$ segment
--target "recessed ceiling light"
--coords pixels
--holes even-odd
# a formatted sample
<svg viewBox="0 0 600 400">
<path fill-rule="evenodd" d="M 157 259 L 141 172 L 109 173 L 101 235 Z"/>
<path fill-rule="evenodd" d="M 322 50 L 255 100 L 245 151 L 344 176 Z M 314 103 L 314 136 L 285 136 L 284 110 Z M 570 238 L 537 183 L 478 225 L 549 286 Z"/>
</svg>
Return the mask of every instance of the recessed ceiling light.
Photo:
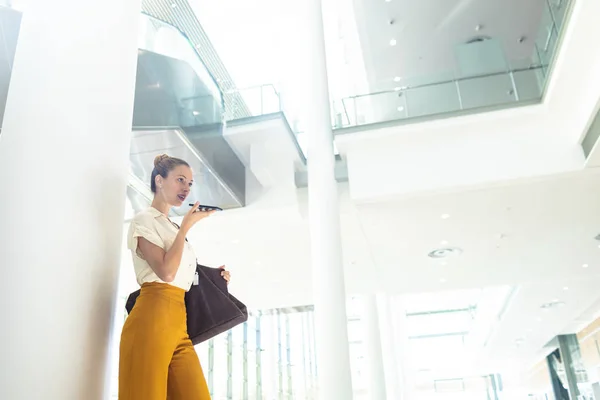
<svg viewBox="0 0 600 400">
<path fill-rule="evenodd" d="M 475 30 L 477 31 L 481 31 L 479 30 L 483 29 L 483 25 L 481 24 L 477 24 L 479 25 L 476 25 Z"/>
<path fill-rule="evenodd" d="M 398 108 L 397 106 L 397 110 L 400 112 L 403 112 L 405 110 L 404 106 L 400 106 Z"/>
<path fill-rule="evenodd" d="M 177 4 L 175 3 L 171 3 L 171 8 L 176 8 L 177 6 Z"/>
<path fill-rule="evenodd" d="M 564 288 L 563 286 L 563 291 L 568 291 L 569 289 L 569 287 L 565 286 Z"/>
<path fill-rule="evenodd" d="M 446 240 L 442 240 L 440 244 L 443 246 L 447 246 L 448 245 L 448 241 Z"/>
<path fill-rule="evenodd" d="M 450 218 L 450 215 L 448 214 L 442 214 L 441 217 L 442 219 L 446 219 Z"/>
<path fill-rule="evenodd" d="M 447 280 L 445 278 L 441 278 L 440 281 L 440 283 L 446 283 Z"/>
<path fill-rule="evenodd" d="M 554 299 L 554 300 L 548 303 L 542 304 L 541 307 L 544 310 L 548 310 L 553 309 L 564 306 L 566 304 L 565 303 L 557 299 Z"/>
<path fill-rule="evenodd" d="M 235 239 L 230 242 L 233 244 L 239 244 L 240 242 L 240 240 L 239 239 Z"/>
<path fill-rule="evenodd" d="M 194 116 L 197 116 L 201 113 L 198 111 L 194 111 L 192 112 Z"/>
<path fill-rule="evenodd" d="M 391 47 L 392 46 L 396 46 L 397 42 L 396 39 L 391 39 L 389 43 Z"/>
<path fill-rule="evenodd" d="M 447 264 L 447 262 L 445 261 L 443 261 L 441 262 L 440 263 L 441 266 L 446 266 Z"/>
<path fill-rule="evenodd" d="M 583 263 L 582 268 L 587 268 L 590 266 L 588 264 L 584 264 Z"/>
<path fill-rule="evenodd" d="M 462 254 L 462 250 L 458 248 L 439 248 L 441 249 L 436 249 L 428 253 L 428 256 L 431 258 L 438 259 L 450 257 L 455 256 Z"/>
<path fill-rule="evenodd" d="M 394 76 L 394 81 L 397 82 L 401 81 L 401 77 L 397 76 L 395 78 Z"/>
</svg>

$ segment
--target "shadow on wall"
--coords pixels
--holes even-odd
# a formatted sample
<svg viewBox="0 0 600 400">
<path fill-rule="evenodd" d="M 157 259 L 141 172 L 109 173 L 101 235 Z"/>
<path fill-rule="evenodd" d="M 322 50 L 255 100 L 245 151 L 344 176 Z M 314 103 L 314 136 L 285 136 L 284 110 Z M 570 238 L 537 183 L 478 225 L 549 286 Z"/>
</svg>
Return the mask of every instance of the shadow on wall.
<svg viewBox="0 0 600 400">
<path fill-rule="evenodd" d="M 17 42 L 20 30 L 21 18 L 22 14 L 12 9 L 4 7 L 0 7 L 0 126 L 2 125 L 6 104 L 8 91 L 13 65 Z"/>
</svg>

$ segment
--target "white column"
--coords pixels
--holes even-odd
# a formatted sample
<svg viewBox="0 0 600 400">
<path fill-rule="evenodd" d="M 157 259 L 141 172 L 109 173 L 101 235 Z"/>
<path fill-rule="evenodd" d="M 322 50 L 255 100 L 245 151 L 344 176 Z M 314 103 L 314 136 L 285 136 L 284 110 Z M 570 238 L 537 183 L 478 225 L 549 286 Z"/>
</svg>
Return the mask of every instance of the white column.
<svg viewBox="0 0 600 400">
<path fill-rule="evenodd" d="M 400 389 L 402 384 L 401 377 L 398 366 L 399 362 L 396 357 L 398 342 L 400 342 L 399 336 L 395 330 L 393 321 L 395 310 L 391 310 L 391 300 L 389 295 L 378 296 L 379 314 L 378 312 L 381 332 L 381 340 L 382 348 L 386 350 L 383 353 L 383 363 L 385 371 L 386 387 L 386 394 L 389 399 L 399 400 L 403 400 Z"/>
<path fill-rule="evenodd" d="M 394 350 L 397 379 L 397 383 L 396 387 L 397 393 L 397 399 L 404 400 L 411 400 L 413 397 L 413 384 L 415 381 L 414 372 L 410 365 L 408 358 L 409 341 L 407 331 L 407 327 L 406 306 L 403 298 L 395 297 L 388 298 L 390 309 L 394 311 L 390 314 L 390 318 L 395 338 L 394 343 L 395 345 Z"/>
<path fill-rule="evenodd" d="M 600 398 L 600 383 L 598 382 L 594 382 L 592 385 L 592 390 L 595 398 Z"/>
<path fill-rule="evenodd" d="M 315 321 L 319 398 L 325 400 L 340 399 L 349 400 L 353 398 L 349 354 L 346 307 L 346 298 L 342 254 L 338 195 L 334 172 L 333 135 L 331 125 L 322 13 L 321 0 L 307 0 L 306 5 L 307 9 L 306 44 L 311 50 L 305 65 L 307 78 L 305 121 L 308 149 L 308 187 L 312 266 L 314 287 Z"/>
<path fill-rule="evenodd" d="M 382 349 L 382 343 L 377 296 L 374 294 L 364 296 L 364 317 L 366 356 L 369 380 L 369 384 L 368 388 L 371 400 L 387 400 L 386 389 L 386 382 L 384 364 Z"/>
<path fill-rule="evenodd" d="M 137 29 L 141 0 L 30 0 L 26 6 L 17 48 L 0 143 L 0 303 L 2 307 L 2 327 L 0 335 L 0 398 L 14 400 L 105 400 L 109 375 L 107 369 L 119 268 L 137 56 Z"/>
</svg>

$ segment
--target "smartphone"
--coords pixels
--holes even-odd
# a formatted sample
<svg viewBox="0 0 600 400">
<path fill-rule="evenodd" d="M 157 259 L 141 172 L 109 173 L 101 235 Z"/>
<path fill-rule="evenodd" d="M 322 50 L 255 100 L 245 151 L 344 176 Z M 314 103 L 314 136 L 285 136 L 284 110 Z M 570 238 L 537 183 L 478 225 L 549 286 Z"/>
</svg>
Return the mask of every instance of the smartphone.
<svg viewBox="0 0 600 400">
<path fill-rule="evenodd" d="M 212 211 L 223 211 L 223 209 L 219 207 L 215 206 L 201 205 L 198 206 L 199 211 L 205 212 Z M 194 207 L 195 204 L 189 204 L 190 207 Z"/>
</svg>

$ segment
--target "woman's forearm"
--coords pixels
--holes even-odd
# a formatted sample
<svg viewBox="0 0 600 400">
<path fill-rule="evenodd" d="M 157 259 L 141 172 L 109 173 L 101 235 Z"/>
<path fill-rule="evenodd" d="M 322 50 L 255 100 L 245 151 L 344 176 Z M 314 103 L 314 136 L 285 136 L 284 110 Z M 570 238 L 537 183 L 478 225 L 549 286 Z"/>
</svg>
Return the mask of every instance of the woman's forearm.
<svg viewBox="0 0 600 400">
<path fill-rule="evenodd" d="M 174 279 L 181 263 L 183 252 L 185 245 L 185 241 L 186 233 L 182 230 L 180 230 L 177 235 L 170 249 L 165 253 L 162 267 L 163 271 L 161 271 L 163 276 L 161 279 L 166 282 L 172 282 Z"/>
</svg>

